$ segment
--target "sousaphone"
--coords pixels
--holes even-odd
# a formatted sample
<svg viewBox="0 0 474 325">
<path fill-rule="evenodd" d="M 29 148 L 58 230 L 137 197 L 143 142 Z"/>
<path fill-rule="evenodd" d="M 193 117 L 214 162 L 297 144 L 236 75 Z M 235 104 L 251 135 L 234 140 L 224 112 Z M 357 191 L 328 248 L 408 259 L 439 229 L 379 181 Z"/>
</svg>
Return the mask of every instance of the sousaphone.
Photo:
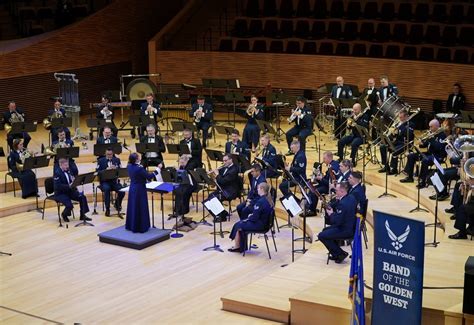
<svg viewBox="0 0 474 325">
<path fill-rule="evenodd" d="M 127 100 L 131 101 L 136 100 L 145 100 L 148 93 L 156 94 L 158 92 L 156 86 L 153 82 L 148 79 L 142 78 L 138 78 L 133 80 L 127 85 L 126 92 Z"/>
</svg>

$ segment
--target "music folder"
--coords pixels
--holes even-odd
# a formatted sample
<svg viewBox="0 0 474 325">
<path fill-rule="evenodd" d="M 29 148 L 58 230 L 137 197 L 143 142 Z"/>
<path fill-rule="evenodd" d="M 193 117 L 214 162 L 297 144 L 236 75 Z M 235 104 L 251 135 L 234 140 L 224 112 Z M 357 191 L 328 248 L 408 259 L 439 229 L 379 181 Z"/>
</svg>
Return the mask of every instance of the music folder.
<svg viewBox="0 0 474 325">
<path fill-rule="evenodd" d="M 57 118 L 52 118 L 51 121 L 51 127 L 54 128 L 59 128 L 72 127 L 72 117 L 61 117 Z"/>
<path fill-rule="evenodd" d="M 212 126 L 214 127 L 217 132 L 217 133 L 222 134 L 229 136 L 231 135 L 234 129 L 234 127 L 230 126 L 216 125 Z"/>
<path fill-rule="evenodd" d="M 69 159 L 71 158 L 75 158 L 79 157 L 79 147 L 75 146 L 76 147 L 61 148 L 57 148 L 56 151 L 56 157 L 59 158 L 65 158 Z"/>
<path fill-rule="evenodd" d="M 117 179 L 119 176 L 119 168 L 115 168 L 113 169 L 107 169 L 99 171 L 98 174 L 100 181 L 108 181 Z"/>
<path fill-rule="evenodd" d="M 208 156 L 210 160 L 215 161 L 222 161 L 224 153 L 218 150 L 207 149 L 207 148 L 205 149 L 207 156 Z"/>
<path fill-rule="evenodd" d="M 140 153 L 155 152 L 159 152 L 159 144 L 157 143 L 135 143 L 136 151 Z"/>
<path fill-rule="evenodd" d="M 97 173 L 95 172 L 91 172 L 89 173 L 81 174 L 76 176 L 74 179 L 73 183 L 71 185 L 72 188 L 77 188 L 78 186 L 88 184 L 93 182 Z"/>
<path fill-rule="evenodd" d="M 16 134 L 24 132 L 35 132 L 37 129 L 37 123 L 36 121 L 34 122 L 19 122 L 11 123 L 12 129 L 11 127 L 10 134 Z"/>
<path fill-rule="evenodd" d="M 110 143 L 108 144 L 94 144 L 94 155 L 97 156 L 104 156 L 107 149 L 110 148 L 112 149 L 113 153 L 118 155 L 122 153 L 122 147 L 121 143 Z"/>
<path fill-rule="evenodd" d="M 280 200 L 283 206 L 288 213 L 289 213 L 292 218 L 294 218 L 300 215 L 303 211 L 299 204 L 299 200 L 291 193 L 290 193 L 284 197 L 280 198 Z"/>
<path fill-rule="evenodd" d="M 228 213 L 222 204 L 216 196 L 212 196 L 202 202 L 204 206 L 214 218 L 221 217 L 227 217 Z"/>
<path fill-rule="evenodd" d="M 185 154 L 191 154 L 191 153 L 188 146 L 185 144 L 166 144 L 167 149 L 168 153 L 172 154 L 176 154 L 180 155 Z"/>
<path fill-rule="evenodd" d="M 155 126 L 156 126 L 156 124 L 155 120 L 147 115 L 142 115 L 136 114 L 138 115 L 130 115 L 129 117 L 130 125 L 134 127 L 140 127 L 145 126 L 151 124 Z"/>
<path fill-rule="evenodd" d="M 23 166 L 23 170 L 29 170 L 41 168 L 50 166 L 49 165 L 49 163 L 50 159 L 46 156 L 37 156 L 33 157 L 30 157 L 25 159 Z"/>
</svg>

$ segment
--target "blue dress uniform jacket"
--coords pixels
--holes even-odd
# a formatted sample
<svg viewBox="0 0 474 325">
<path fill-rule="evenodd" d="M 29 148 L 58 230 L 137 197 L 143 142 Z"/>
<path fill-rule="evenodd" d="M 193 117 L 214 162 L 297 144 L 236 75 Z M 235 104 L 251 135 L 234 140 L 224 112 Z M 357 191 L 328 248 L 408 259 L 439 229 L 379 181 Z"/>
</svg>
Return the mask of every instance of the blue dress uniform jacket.
<svg viewBox="0 0 474 325">
<path fill-rule="evenodd" d="M 338 175 L 340 171 L 340 166 L 338 161 L 332 160 L 329 165 L 328 168 L 325 173 L 324 177 L 319 181 L 319 185 L 317 186 L 325 186 L 329 187 L 329 184 L 332 182 L 331 171 L 335 174 L 334 175 Z M 337 176 L 336 177 L 337 180 Z"/>
<path fill-rule="evenodd" d="M 260 133 L 260 129 L 256 121 L 265 119 L 264 108 L 262 105 L 257 105 L 258 112 L 256 113 L 254 112 L 252 116 L 246 115 L 248 119 L 243 131 L 243 142 L 251 149 L 252 145 L 257 146 L 259 141 Z"/>
<path fill-rule="evenodd" d="M 253 207 L 260 197 L 258 193 L 258 184 L 266 182 L 265 176 L 262 174 L 257 178 L 252 178 L 250 181 L 250 189 L 248 193 L 247 200 L 248 202 L 249 200 L 249 204 L 248 206 L 246 201 L 245 201 L 239 204 L 236 209 L 241 220 L 246 219 L 253 209 Z"/>
<path fill-rule="evenodd" d="M 234 146 L 236 148 L 235 151 L 233 149 L 233 142 L 231 141 L 227 142 L 225 146 L 225 151 L 226 155 L 228 153 L 232 154 L 237 153 L 240 155 L 244 156 L 248 159 L 250 159 L 250 153 L 247 146 L 244 142 L 239 140 Z"/>
<path fill-rule="evenodd" d="M 8 159 L 8 167 L 11 172 L 13 177 L 17 178 L 20 184 L 22 191 L 22 198 L 26 198 L 32 196 L 37 195 L 38 191 L 37 178 L 32 170 L 25 170 L 20 172 L 17 168 L 16 163 L 21 164 L 20 153 L 14 150 L 9 153 Z"/>
<path fill-rule="evenodd" d="M 55 199 L 66 207 L 62 213 L 63 216 L 70 216 L 73 208 L 72 201 L 78 201 L 80 204 L 80 212 L 81 216 L 85 215 L 89 210 L 89 209 L 86 197 L 75 188 L 71 188 L 70 185 L 73 182 L 71 173 L 68 171 L 65 172 L 58 168 L 54 170 L 54 183 Z"/>
<path fill-rule="evenodd" d="M 313 133 L 313 118 L 310 110 L 306 106 L 301 109 L 303 116 L 299 118 L 297 117 L 294 121 L 295 125 L 291 129 L 287 131 L 286 136 L 287 144 L 289 149 L 294 137 L 297 137 L 300 143 L 300 147 L 304 152 L 306 143 L 306 138 Z"/>
<path fill-rule="evenodd" d="M 466 99 L 464 95 L 465 94 L 460 93 L 456 95 L 453 94 L 455 93 L 453 93 L 448 96 L 448 99 L 446 103 L 446 110 L 447 112 L 460 113 L 460 111 L 465 109 L 465 105 Z M 453 97 L 456 96 L 456 98 Z"/>
<path fill-rule="evenodd" d="M 273 170 L 266 169 L 265 168 L 264 173 L 267 178 L 271 178 L 275 177 L 279 174 L 276 172 L 277 166 L 276 158 L 277 154 L 275 147 L 270 143 L 269 143 L 266 148 L 263 149 L 262 154 L 262 160 L 269 164 L 273 169 Z"/>
<path fill-rule="evenodd" d="M 160 107 L 160 103 L 153 101 L 152 106 L 156 109 L 156 113 L 153 113 L 153 118 L 156 124 L 157 118 L 158 117 L 162 118 L 163 114 Z M 141 106 L 140 111 L 141 115 L 145 115 L 147 116 L 149 115 L 145 113 L 147 109 L 148 105 L 148 102 L 145 102 L 141 104 Z"/>
<path fill-rule="evenodd" d="M 331 97 L 334 98 L 348 99 L 353 97 L 352 91 L 350 87 L 346 85 L 338 86 L 339 85 L 334 85 L 331 90 Z M 339 93 L 339 96 L 337 96 L 338 89 L 341 89 Z"/>
<path fill-rule="evenodd" d="M 70 158 L 69 161 L 69 170 L 70 172 L 74 177 L 78 175 L 78 168 L 73 158 Z M 53 169 L 53 173 L 57 170 L 55 169 L 60 169 L 59 164 L 59 160 L 57 156 L 55 156 Z M 69 147 L 73 147 L 74 146 L 74 142 L 70 139 L 65 139 L 64 141 Z M 55 141 L 53 141 L 52 145 L 53 147 L 57 144 L 59 143 L 59 139 Z"/>
<path fill-rule="evenodd" d="M 307 160 L 304 151 L 300 150 L 295 155 L 292 162 L 290 169 L 291 174 L 292 174 L 296 181 L 301 182 L 302 182 L 301 178 L 307 179 L 306 178 L 306 170 Z"/>
<path fill-rule="evenodd" d="M 15 134 L 10 132 L 7 136 L 7 142 L 11 149 L 13 150 L 13 140 L 19 138 L 25 139 L 24 140 L 24 148 L 26 148 L 31 140 L 31 139 L 30 135 L 26 132 L 16 133 Z M 3 120 L 5 124 L 11 125 L 11 124 L 10 120 L 13 114 L 9 110 L 3 113 Z M 21 109 L 17 107 L 16 110 L 17 114 L 21 115 L 26 122 L 26 118 L 25 114 L 22 109 Z"/>
<path fill-rule="evenodd" d="M 258 199 L 253 207 L 252 212 L 249 214 L 248 219 L 242 220 L 235 223 L 229 237 L 234 240 L 238 231 L 242 231 L 241 232 L 240 248 L 241 252 L 247 250 L 247 233 L 254 231 L 262 231 L 268 228 L 270 220 L 273 216 L 273 207 L 271 206 L 266 198 L 262 196 Z"/>
<path fill-rule="evenodd" d="M 349 195 L 352 195 L 355 199 L 359 208 L 360 209 L 366 200 L 367 199 L 366 195 L 366 191 L 365 186 L 359 183 L 360 184 L 358 184 L 350 189 L 349 191 Z"/>
<path fill-rule="evenodd" d="M 438 161 L 442 161 L 446 158 L 447 154 L 445 148 L 447 143 L 443 143 L 447 136 L 444 132 L 441 132 L 434 137 L 428 140 L 420 145 L 421 148 L 428 148 L 428 154 L 430 154 L 434 156 Z"/>
<path fill-rule="evenodd" d="M 104 193 L 104 203 L 107 211 L 110 209 L 110 197 L 111 191 L 117 192 L 117 197 L 115 205 L 116 208 L 121 207 L 122 200 L 125 195 L 125 192 L 119 192 L 122 187 L 117 178 L 115 179 L 106 181 L 100 180 L 100 185 L 101 189 Z M 98 161 L 97 171 L 99 172 L 99 177 L 101 176 L 100 172 L 106 170 L 109 166 L 109 160 L 105 157 L 101 157 Z M 110 164 L 119 168 L 121 167 L 121 162 L 119 158 L 114 156 L 110 159 Z"/>
<path fill-rule="evenodd" d="M 166 152 L 166 147 L 164 141 L 162 137 L 156 134 L 153 138 L 146 135 L 140 138 L 140 143 L 157 143 L 158 145 L 158 152 L 156 152 L 156 157 L 146 157 L 146 153 L 142 153 L 142 163 L 144 167 L 151 165 L 153 166 L 157 166 L 161 163 L 163 163 L 163 158 L 162 153 Z M 154 142 L 151 141 L 152 138 Z"/>
<path fill-rule="evenodd" d="M 199 122 L 195 124 L 198 130 L 202 130 L 203 136 L 203 147 L 206 147 L 207 143 L 209 129 L 211 127 L 213 119 L 213 109 L 211 104 L 209 103 L 205 103 L 201 106 L 204 113 Z M 193 118 L 193 122 L 195 119 L 194 113 L 201 107 L 198 103 L 194 103 L 191 110 L 189 114 L 189 116 Z"/>
<path fill-rule="evenodd" d="M 150 227 L 150 223 L 147 192 L 146 185 L 147 180 L 151 180 L 156 176 L 152 173 L 148 173 L 141 165 L 135 164 L 128 164 L 127 168 L 130 180 L 130 184 L 128 196 L 128 200 L 126 220 L 126 229 L 134 232 L 145 233 Z"/>
<path fill-rule="evenodd" d="M 377 93 L 377 96 L 378 94 L 380 100 L 383 102 L 389 97 L 398 95 L 399 91 L 396 85 L 390 83 L 387 87 L 380 87 Z"/>
<path fill-rule="evenodd" d="M 194 190 L 195 190 L 197 186 L 197 182 L 191 178 L 188 172 L 190 169 L 189 160 L 184 168 L 176 170 L 176 182 L 180 183 L 179 187 L 175 189 L 173 193 L 175 200 L 175 211 L 178 216 L 187 214 L 189 211 L 190 199 Z"/>
<path fill-rule="evenodd" d="M 217 182 L 224 192 L 222 198 L 225 199 L 234 199 L 238 197 L 241 189 L 241 182 L 238 175 L 239 170 L 237 165 L 233 164 L 229 167 L 224 167 L 219 170 L 219 174 L 216 178 Z"/>
<path fill-rule="evenodd" d="M 114 135 L 110 136 L 109 141 L 108 143 L 113 144 L 118 143 L 118 139 L 114 136 L 112 136 Z M 106 139 L 102 136 L 101 136 L 97 138 L 97 142 L 95 143 L 100 144 L 104 144 L 106 143 Z"/>
</svg>

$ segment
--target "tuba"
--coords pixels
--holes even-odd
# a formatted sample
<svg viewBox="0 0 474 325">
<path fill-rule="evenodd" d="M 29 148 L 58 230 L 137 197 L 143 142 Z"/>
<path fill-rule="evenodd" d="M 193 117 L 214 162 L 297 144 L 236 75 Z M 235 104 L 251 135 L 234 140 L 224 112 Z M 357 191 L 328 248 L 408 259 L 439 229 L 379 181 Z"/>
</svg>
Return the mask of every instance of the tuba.
<svg viewBox="0 0 474 325">
<path fill-rule="evenodd" d="M 457 138 L 454 143 L 454 148 L 459 152 L 463 153 L 466 159 L 469 153 L 474 151 L 474 135 L 464 135 Z"/>
<path fill-rule="evenodd" d="M 5 124 L 5 127 L 4 127 L 7 134 L 9 134 L 12 128 L 12 124 L 22 122 L 24 122 L 24 118 L 23 115 L 22 115 L 15 111 L 16 112 L 12 112 L 10 120 L 9 121 L 8 120 L 9 124 Z"/>
<path fill-rule="evenodd" d="M 54 111 L 52 114 L 44 119 L 43 120 L 43 126 L 46 130 L 50 130 L 52 126 L 52 119 L 59 118 L 63 117 L 62 113 L 59 111 Z"/>
</svg>

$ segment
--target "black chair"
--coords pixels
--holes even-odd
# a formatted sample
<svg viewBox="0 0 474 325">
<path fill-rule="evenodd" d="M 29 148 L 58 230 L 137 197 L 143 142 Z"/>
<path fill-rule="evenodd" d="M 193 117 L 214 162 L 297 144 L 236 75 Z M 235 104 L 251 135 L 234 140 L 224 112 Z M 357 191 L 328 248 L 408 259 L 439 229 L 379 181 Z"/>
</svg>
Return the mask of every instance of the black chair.
<svg viewBox="0 0 474 325">
<path fill-rule="evenodd" d="M 392 40 L 398 42 L 402 43 L 406 42 L 407 36 L 407 25 L 403 23 L 399 23 L 394 25 L 392 33 Z"/>
<path fill-rule="evenodd" d="M 317 19 L 323 19 L 327 17 L 327 7 L 326 0 L 316 0 L 314 4 L 313 11 L 313 16 Z"/>
<path fill-rule="evenodd" d="M 451 50 L 448 48 L 439 48 L 437 53 L 436 60 L 442 62 L 451 62 Z"/>
<path fill-rule="evenodd" d="M 248 29 L 247 20 L 245 19 L 236 19 L 234 23 L 234 28 L 232 32 L 231 31 L 232 36 L 237 37 L 246 37 L 248 33 Z"/>
<path fill-rule="evenodd" d="M 407 2 L 404 2 L 399 4 L 397 16 L 398 18 L 398 20 L 406 21 L 410 21 L 412 18 L 412 7 L 411 3 Z"/>
<path fill-rule="evenodd" d="M 390 39 L 391 35 L 390 30 L 390 25 L 387 23 L 380 23 L 377 25 L 377 29 L 374 35 L 374 40 L 380 42 L 386 42 Z"/>
<path fill-rule="evenodd" d="M 383 56 L 383 46 L 378 44 L 372 44 L 369 49 L 369 53 L 368 55 L 369 57 L 378 58 L 382 58 Z"/>
<path fill-rule="evenodd" d="M 283 53 L 284 50 L 283 41 L 279 40 L 274 40 L 270 42 L 269 52 L 274 53 Z"/>
<path fill-rule="evenodd" d="M 280 25 L 279 33 L 278 34 L 279 38 L 289 38 L 293 36 L 293 20 L 292 20 L 284 19 L 286 20 L 281 20 Z"/>
<path fill-rule="evenodd" d="M 413 46 L 406 46 L 403 48 L 402 57 L 403 59 L 412 60 L 416 60 L 417 58 L 417 48 Z"/>
<path fill-rule="evenodd" d="M 294 35 L 295 37 L 305 39 L 309 37 L 310 35 L 310 29 L 309 22 L 306 20 L 298 20 L 296 24 L 296 29 L 295 27 Z"/>
<path fill-rule="evenodd" d="M 363 57 L 367 56 L 367 51 L 366 46 L 365 44 L 357 43 L 353 45 L 352 51 L 352 55 L 358 57 Z"/>
<path fill-rule="evenodd" d="M 368 208 L 368 204 L 369 200 L 367 198 L 365 201 L 360 203 L 360 207 L 359 210 L 363 218 L 361 220 L 360 227 L 360 231 L 361 231 L 363 236 L 366 249 L 368 249 L 368 241 L 367 230 L 366 221 Z"/>
<path fill-rule="evenodd" d="M 454 63 L 466 64 L 469 63 L 469 58 L 468 51 L 466 50 L 460 49 L 456 49 L 454 55 Z"/>
<path fill-rule="evenodd" d="M 263 30 L 262 24 L 262 20 L 258 19 L 251 19 L 250 22 L 248 30 L 248 35 L 251 37 L 258 37 L 262 36 Z"/>
<path fill-rule="evenodd" d="M 422 47 L 420 50 L 419 55 L 419 59 L 425 61 L 433 61 L 434 59 L 434 49 L 431 47 Z"/>
<path fill-rule="evenodd" d="M 267 19 L 265 22 L 263 32 L 264 37 L 275 38 L 277 37 L 278 31 L 278 24 L 276 20 L 272 19 Z"/>
<path fill-rule="evenodd" d="M 376 2 L 367 2 L 364 9 L 364 13 L 363 15 L 365 19 L 374 19 L 378 18 L 378 3 Z"/>
<path fill-rule="evenodd" d="M 460 45 L 470 47 L 474 46 L 474 28 L 472 27 L 461 27 L 459 35 L 458 41 Z"/>
<path fill-rule="evenodd" d="M 354 239 L 355 229 L 354 227 L 354 230 L 351 236 L 337 238 L 334 240 L 341 242 L 339 243 L 344 243 L 348 242 L 351 248 L 351 252 L 352 250 L 352 243 Z M 327 264 L 329 264 L 330 258 L 330 254 L 328 251 L 327 256 Z M 342 244 L 341 246 L 343 246 Z"/>
<path fill-rule="evenodd" d="M 247 0 L 247 5 L 245 11 L 246 16 L 251 17 L 258 17 L 259 15 L 259 0 Z"/>
<path fill-rule="evenodd" d="M 312 13 L 311 11 L 310 4 L 309 0 L 299 0 L 297 6 L 296 13 L 296 17 L 310 17 Z"/>
<path fill-rule="evenodd" d="M 281 0 L 279 11 L 279 16 L 283 18 L 289 18 L 293 16 L 294 12 L 293 5 L 293 1 L 291 0 Z"/>
<path fill-rule="evenodd" d="M 344 2 L 341 0 L 333 0 L 332 2 L 331 0 L 330 17 L 333 18 L 341 18 L 343 17 L 345 12 L 344 9 Z"/>
<path fill-rule="evenodd" d="M 298 41 L 293 40 L 289 40 L 287 43 L 286 49 L 286 53 L 293 54 L 297 54 L 301 53 L 300 44 L 300 42 Z"/>
<path fill-rule="evenodd" d="M 265 40 L 255 40 L 253 44 L 252 52 L 256 52 L 261 53 L 267 52 L 267 44 Z"/>
<path fill-rule="evenodd" d="M 383 2 L 381 7 L 380 14 L 380 19 L 384 21 L 390 21 L 394 19 L 395 17 L 395 6 L 393 2 Z"/>
<path fill-rule="evenodd" d="M 16 188 L 15 179 L 19 179 L 15 177 L 14 177 L 12 172 L 10 171 L 6 173 L 4 179 L 4 193 L 8 192 L 7 191 L 7 177 L 10 177 L 12 180 L 13 187 L 14 197 L 16 197 Z"/>
<path fill-rule="evenodd" d="M 422 39 L 423 39 L 424 31 L 424 26 L 421 24 L 413 24 L 412 26 L 411 24 L 410 32 L 408 36 L 408 39 L 409 43 L 414 44 L 419 44 Z"/>
<path fill-rule="evenodd" d="M 221 51 L 228 52 L 233 50 L 233 43 L 232 39 L 221 39 L 219 45 L 219 51 Z"/>
<path fill-rule="evenodd" d="M 247 40 L 243 40 L 239 39 L 241 40 L 237 40 L 235 48 L 236 53 L 237 52 L 248 52 L 250 48 L 249 41 Z"/>
<path fill-rule="evenodd" d="M 276 2 L 275 0 L 264 0 L 263 7 L 263 15 L 268 17 L 271 16 L 276 16 L 277 13 Z"/>
<path fill-rule="evenodd" d="M 268 243 L 268 237 L 267 233 L 270 232 L 272 237 L 273 242 L 274 244 L 275 252 L 277 252 L 277 248 L 275 238 L 275 230 L 274 223 L 276 216 L 275 217 L 275 212 L 273 209 L 272 215 L 269 219 L 269 223 L 267 227 L 264 230 L 260 231 L 255 231 L 247 232 L 243 235 L 250 235 L 248 249 L 250 251 L 252 247 L 252 239 L 254 234 L 256 235 L 260 234 L 264 236 L 266 246 L 269 259 L 271 259 L 271 256 Z M 243 256 L 245 256 L 246 252 L 244 249 Z"/>
<path fill-rule="evenodd" d="M 316 40 L 322 39 L 325 38 L 326 34 L 326 30 L 325 23 L 324 21 L 315 21 L 312 26 L 311 35 L 312 38 Z"/>
<path fill-rule="evenodd" d="M 418 3 L 416 6 L 414 16 L 414 20 L 417 22 L 424 22 L 428 21 L 429 15 L 429 7 L 428 3 Z"/>
<path fill-rule="evenodd" d="M 371 22 L 363 22 L 361 25 L 361 26 L 359 34 L 359 38 L 362 40 L 368 41 L 372 41 L 374 37 L 374 24 Z"/>
<path fill-rule="evenodd" d="M 334 51 L 333 43 L 327 42 L 321 42 L 319 48 L 318 54 L 325 55 L 332 55 Z"/>
<path fill-rule="evenodd" d="M 342 31 L 342 27 L 341 22 L 337 21 L 330 21 L 328 26 L 327 33 L 327 38 L 335 40 L 339 40 L 342 39 L 342 35 L 343 35 Z"/>
<path fill-rule="evenodd" d="M 400 57 L 400 47 L 397 45 L 388 45 L 386 49 L 385 57 L 388 58 L 395 59 L 399 59 Z"/>
<path fill-rule="evenodd" d="M 44 216 L 46 203 L 47 199 L 55 202 L 57 206 L 57 210 L 58 216 L 59 226 L 62 226 L 61 216 L 60 211 L 60 207 L 62 204 L 56 200 L 54 193 L 54 181 L 53 177 L 50 177 L 46 178 L 44 183 L 45 187 L 46 196 L 43 202 L 42 216 L 42 220 L 44 220 Z M 74 210 L 72 210 L 72 215 L 74 219 Z"/>
<path fill-rule="evenodd" d="M 457 42 L 458 39 L 457 35 L 457 31 L 455 26 L 445 26 L 442 36 L 442 44 L 445 46 L 454 46 Z"/>
<path fill-rule="evenodd" d="M 448 20 L 449 23 L 454 24 L 458 24 L 463 22 L 464 18 L 464 6 L 461 4 L 452 4 L 450 10 Z"/>
<path fill-rule="evenodd" d="M 343 35 L 342 35 L 345 41 L 352 41 L 357 39 L 358 35 L 358 26 L 356 22 L 346 22 L 344 27 L 344 31 Z"/>
<path fill-rule="evenodd" d="M 432 21 L 439 22 L 446 22 L 447 20 L 447 11 L 446 6 L 445 4 L 437 3 L 433 5 L 433 10 L 431 18 Z"/>
<path fill-rule="evenodd" d="M 304 42 L 302 52 L 304 54 L 309 54 L 314 55 L 312 54 L 317 54 L 317 47 L 315 42 L 307 41 L 308 42 Z"/>
<path fill-rule="evenodd" d="M 348 4 L 345 17 L 350 20 L 356 20 L 360 18 L 361 14 L 361 6 L 359 1 L 350 1 Z"/>
<path fill-rule="evenodd" d="M 433 44 L 439 44 L 441 41 L 441 34 L 439 25 L 428 25 L 425 34 L 424 39 L 426 43 Z"/>
<path fill-rule="evenodd" d="M 336 45 L 335 54 L 335 55 L 342 56 L 348 56 L 350 53 L 350 48 L 348 43 L 339 43 Z"/>
</svg>

